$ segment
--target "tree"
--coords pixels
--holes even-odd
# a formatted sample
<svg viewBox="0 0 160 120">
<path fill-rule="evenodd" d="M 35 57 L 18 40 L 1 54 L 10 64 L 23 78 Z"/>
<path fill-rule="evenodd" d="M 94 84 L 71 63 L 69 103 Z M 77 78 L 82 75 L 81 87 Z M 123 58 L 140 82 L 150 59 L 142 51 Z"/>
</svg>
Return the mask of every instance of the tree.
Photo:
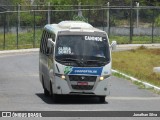
<svg viewBox="0 0 160 120">
<path fill-rule="evenodd" d="M 24 5 L 30 5 L 31 3 L 31 1 L 29 0 L 11 0 L 11 2 L 10 0 L 11 4 L 15 5 L 19 4 Z"/>
<path fill-rule="evenodd" d="M 79 5 L 77 4 L 81 3 L 81 5 L 104 5 L 105 2 L 106 4 L 106 0 L 35 0 L 35 4 L 41 4 L 45 5 L 43 4 L 47 5 L 48 1 L 49 2 L 54 5 Z"/>
</svg>

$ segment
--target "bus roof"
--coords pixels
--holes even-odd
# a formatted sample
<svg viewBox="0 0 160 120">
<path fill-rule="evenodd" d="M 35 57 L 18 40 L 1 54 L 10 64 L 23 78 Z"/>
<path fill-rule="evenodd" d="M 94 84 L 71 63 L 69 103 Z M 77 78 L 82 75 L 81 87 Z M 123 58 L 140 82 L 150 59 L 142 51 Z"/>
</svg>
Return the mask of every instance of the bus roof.
<svg viewBox="0 0 160 120">
<path fill-rule="evenodd" d="M 48 24 L 43 28 L 46 30 L 51 31 L 49 32 L 54 32 L 56 34 L 61 31 L 66 31 L 77 32 L 75 31 L 80 32 L 105 32 L 101 30 L 96 28 L 89 24 L 85 22 L 79 21 L 63 21 L 57 24 Z"/>
</svg>

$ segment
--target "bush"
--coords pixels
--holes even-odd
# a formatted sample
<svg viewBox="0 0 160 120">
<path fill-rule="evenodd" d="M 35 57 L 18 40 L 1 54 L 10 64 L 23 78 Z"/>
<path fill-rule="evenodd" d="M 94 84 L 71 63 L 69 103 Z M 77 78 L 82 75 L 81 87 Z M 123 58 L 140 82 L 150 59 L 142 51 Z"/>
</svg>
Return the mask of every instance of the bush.
<svg viewBox="0 0 160 120">
<path fill-rule="evenodd" d="M 160 14 L 155 20 L 155 25 L 158 27 L 160 27 Z"/>
<path fill-rule="evenodd" d="M 29 13 L 24 12 L 26 13 L 21 13 L 21 14 L 20 18 L 21 16 L 22 25 L 33 25 L 34 23 L 34 14 L 32 13 L 33 14 Z M 37 15 L 35 15 L 35 23 L 39 25 L 41 21 L 42 17 L 43 16 Z"/>
<path fill-rule="evenodd" d="M 88 22 L 88 19 L 83 17 L 83 16 L 74 15 L 73 18 L 73 20 L 77 21 L 81 21 Z"/>
</svg>

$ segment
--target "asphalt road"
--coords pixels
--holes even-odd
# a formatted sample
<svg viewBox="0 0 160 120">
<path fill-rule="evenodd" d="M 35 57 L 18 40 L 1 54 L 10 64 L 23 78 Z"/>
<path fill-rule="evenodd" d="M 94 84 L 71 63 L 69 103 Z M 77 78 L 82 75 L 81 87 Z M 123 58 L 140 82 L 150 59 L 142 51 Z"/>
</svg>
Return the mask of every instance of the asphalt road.
<svg viewBox="0 0 160 120">
<path fill-rule="evenodd" d="M 99 103 L 98 98 L 79 97 L 75 98 L 71 98 L 65 97 L 58 103 L 54 103 L 52 99 L 44 96 L 42 87 L 39 80 L 38 67 L 38 52 L 33 52 L 29 53 L 22 53 L 10 54 L 4 55 L 6 54 L 0 54 L 0 69 L 1 67 L 0 74 L 0 111 L 57 111 L 112 111 L 160 111 L 160 95 L 155 94 L 148 90 L 140 89 L 129 81 L 113 77 L 110 80 L 111 88 L 111 92 L 110 96 L 106 97 L 106 103 L 102 104 Z M 79 119 L 81 118 L 76 118 Z"/>
</svg>

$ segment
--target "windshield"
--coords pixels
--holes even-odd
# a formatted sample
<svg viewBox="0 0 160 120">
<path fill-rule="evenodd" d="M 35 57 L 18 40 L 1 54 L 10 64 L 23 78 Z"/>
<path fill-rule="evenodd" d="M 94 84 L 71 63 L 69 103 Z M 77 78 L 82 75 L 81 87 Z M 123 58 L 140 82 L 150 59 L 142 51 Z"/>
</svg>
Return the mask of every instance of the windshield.
<svg viewBox="0 0 160 120">
<path fill-rule="evenodd" d="M 103 66 L 109 62 L 110 62 L 110 55 L 108 42 L 106 37 L 97 36 L 81 35 L 61 35 L 63 36 L 59 36 L 56 45 L 56 49 L 55 56 L 56 60 L 62 64 L 73 66 Z"/>
</svg>

